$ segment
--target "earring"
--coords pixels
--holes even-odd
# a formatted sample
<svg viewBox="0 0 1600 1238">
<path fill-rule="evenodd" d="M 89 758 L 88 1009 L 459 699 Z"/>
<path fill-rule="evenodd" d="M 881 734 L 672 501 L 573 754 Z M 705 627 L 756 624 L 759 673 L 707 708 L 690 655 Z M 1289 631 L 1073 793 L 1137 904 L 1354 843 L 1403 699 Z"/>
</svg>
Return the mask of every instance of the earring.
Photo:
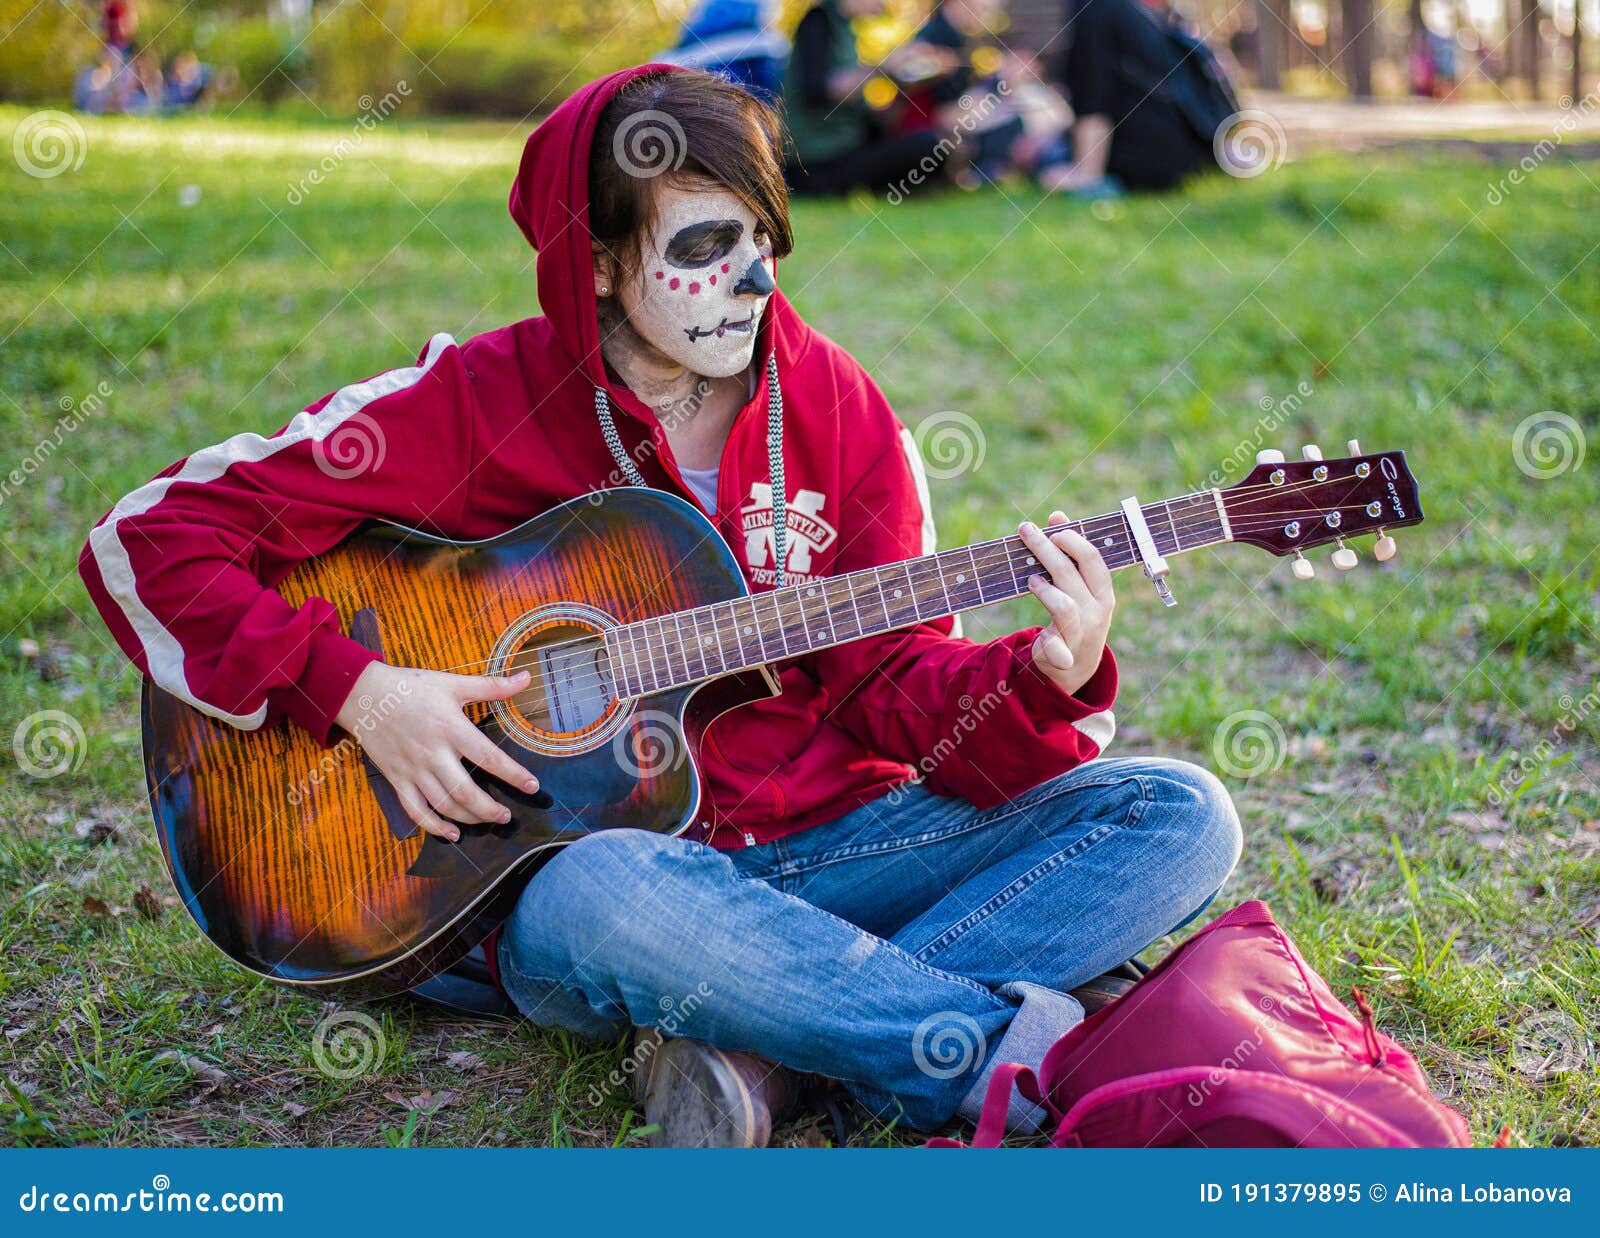
<svg viewBox="0 0 1600 1238">
<path fill-rule="evenodd" d="M 600 296 L 607 296 L 610 292 L 609 286 L 603 285 L 598 290 Z"/>
</svg>

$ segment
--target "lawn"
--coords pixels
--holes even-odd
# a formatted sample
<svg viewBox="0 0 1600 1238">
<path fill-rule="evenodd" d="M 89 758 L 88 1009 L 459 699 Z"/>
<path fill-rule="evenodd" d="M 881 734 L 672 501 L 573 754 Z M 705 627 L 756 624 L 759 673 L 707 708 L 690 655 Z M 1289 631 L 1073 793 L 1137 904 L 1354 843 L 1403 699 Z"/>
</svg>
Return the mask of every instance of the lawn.
<svg viewBox="0 0 1600 1238">
<path fill-rule="evenodd" d="M 809 320 L 853 350 L 926 443 L 944 543 L 994 536 L 1057 505 L 1082 515 L 1198 486 L 1263 445 L 1407 449 L 1429 521 L 1401 534 L 1398 559 L 1336 574 L 1321 551 L 1314 582 L 1247 547 L 1223 547 L 1174 561 L 1175 610 L 1125 574 L 1113 639 L 1125 674 L 1116 751 L 1179 754 L 1219 770 L 1235 792 L 1246 826 L 1246 854 L 1220 905 L 1263 896 L 1337 991 L 1359 986 L 1485 1143 L 1507 1126 L 1526 1144 L 1600 1143 L 1600 615 L 1595 429 L 1600 425 L 1599 165 L 1549 160 L 1507 191 L 1493 162 L 1414 153 L 1293 163 L 1247 182 L 1217 178 L 1180 195 L 1091 209 L 1017 190 L 796 206 L 797 250 L 780 279 Z M 639 1119 L 606 1077 L 623 1051 L 508 1023 L 472 1023 L 400 1002 L 369 1008 L 382 1037 L 360 1073 L 328 1068 L 327 1018 L 342 1008 L 254 981 L 221 960 L 171 898 L 143 810 L 136 680 L 88 605 L 73 564 L 86 530 L 119 496 L 186 451 L 243 429 L 272 429 L 325 390 L 413 359 L 433 331 L 467 335 L 536 312 L 532 259 L 503 208 L 520 134 L 497 126 L 389 125 L 333 157 L 348 129 L 271 123 L 87 121 L 83 166 L 46 180 L 0 165 L 0 431 L 6 445 L 0 505 L 0 1007 L 4 1025 L 0 1144 L 607 1144 L 637 1141 Z M 1033 619 L 1022 604 L 978 614 L 968 631 L 993 634 Z M 784 1129 L 785 1143 L 832 1139 L 832 1126 L 805 1119 Z M 899 1142 L 904 1133 L 861 1119 L 852 1142 Z M 0 154 L 25 113 L 0 110 Z"/>
</svg>

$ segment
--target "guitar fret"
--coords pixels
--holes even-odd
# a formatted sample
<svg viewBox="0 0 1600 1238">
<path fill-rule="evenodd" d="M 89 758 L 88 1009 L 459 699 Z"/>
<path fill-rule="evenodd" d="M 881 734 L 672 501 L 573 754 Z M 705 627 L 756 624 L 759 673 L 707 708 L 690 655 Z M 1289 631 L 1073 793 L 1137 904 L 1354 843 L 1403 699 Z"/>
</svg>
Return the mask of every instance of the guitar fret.
<svg viewBox="0 0 1600 1238">
<path fill-rule="evenodd" d="M 624 625 L 603 636 L 601 673 L 620 694 L 642 696 L 889 631 L 1028 593 L 1029 578 L 1045 570 L 1020 537 L 1010 536 L 658 616 Z M 1141 510 L 1159 553 L 1168 554 L 1228 540 L 1225 509 L 1214 491 L 1204 491 L 1146 505 Z M 1141 562 L 1141 556 L 1126 513 L 1119 510 L 1060 526 L 1075 530 L 1094 545 L 1112 571 Z M 864 592 L 883 612 L 862 608 Z"/>
<path fill-rule="evenodd" d="M 694 648 L 700 662 L 702 678 L 711 678 L 711 672 L 706 656 L 706 643 L 708 639 L 702 636 L 700 630 L 700 613 L 698 608 L 690 613 L 690 618 Z"/>
</svg>

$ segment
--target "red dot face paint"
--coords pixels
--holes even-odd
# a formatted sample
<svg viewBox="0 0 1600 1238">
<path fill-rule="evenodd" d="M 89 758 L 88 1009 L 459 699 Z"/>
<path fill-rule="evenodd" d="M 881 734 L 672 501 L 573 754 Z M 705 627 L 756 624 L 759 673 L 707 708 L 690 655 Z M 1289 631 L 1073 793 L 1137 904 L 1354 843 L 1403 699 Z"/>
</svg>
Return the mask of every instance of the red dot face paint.
<svg viewBox="0 0 1600 1238">
<path fill-rule="evenodd" d="M 730 264 L 726 263 L 723 263 L 720 268 L 722 273 L 727 273 L 730 269 Z"/>
<path fill-rule="evenodd" d="M 697 282 L 691 282 L 689 285 L 688 290 L 690 294 L 697 294 L 700 290 L 700 284 Z"/>
<path fill-rule="evenodd" d="M 668 284 L 669 288 L 675 290 L 679 287 L 680 281 L 677 277 L 673 277 Z"/>
<path fill-rule="evenodd" d="M 714 274 L 709 277 L 709 284 L 714 287 L 717 282 L 717 276 Z"/>
<path fill-rule="evenodd" d="M 653 276 L 658 280 L 664 279 L 664 272 L 659 270 Z"/>
</svg>

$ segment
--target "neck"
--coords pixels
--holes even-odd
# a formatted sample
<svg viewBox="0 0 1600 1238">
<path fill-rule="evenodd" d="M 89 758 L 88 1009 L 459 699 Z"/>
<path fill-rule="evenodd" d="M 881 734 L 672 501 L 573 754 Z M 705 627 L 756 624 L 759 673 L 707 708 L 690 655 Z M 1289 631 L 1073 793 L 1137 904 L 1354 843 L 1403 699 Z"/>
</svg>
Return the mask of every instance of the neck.
<svg viewBox="0 0 1600 1238">
<path fill-rule="evenodd" d="M 628 321 L 613 297 L 600 302 L 601 356 L 628 388 L 653 410 L 671 409 L 702 402 L 711 381 L 670 358 L 643 339 Z"/>
<path fill-rule="evenodd" d="M 843 575 L 819 579 L 624 625 L 604 634 L 613 687 L 621 697 L 644 696 L 1017 597 L 1028 592 L 1028 580 L 1042 570 L 1020 537 L 1012 536 Z M 1155 551 L 1165 557 L 1232 539 L 1218 490 L 1207 490 L 1139 507 Z M 1050 527 L 1051 534 L 1070 527 L 1094 543 L 1112 571 L 1144 561 L 1135 530 L 1121 511 Z M 758 569 L 756 575 L 771 580 L 771 569 Z"/>
</svg>

